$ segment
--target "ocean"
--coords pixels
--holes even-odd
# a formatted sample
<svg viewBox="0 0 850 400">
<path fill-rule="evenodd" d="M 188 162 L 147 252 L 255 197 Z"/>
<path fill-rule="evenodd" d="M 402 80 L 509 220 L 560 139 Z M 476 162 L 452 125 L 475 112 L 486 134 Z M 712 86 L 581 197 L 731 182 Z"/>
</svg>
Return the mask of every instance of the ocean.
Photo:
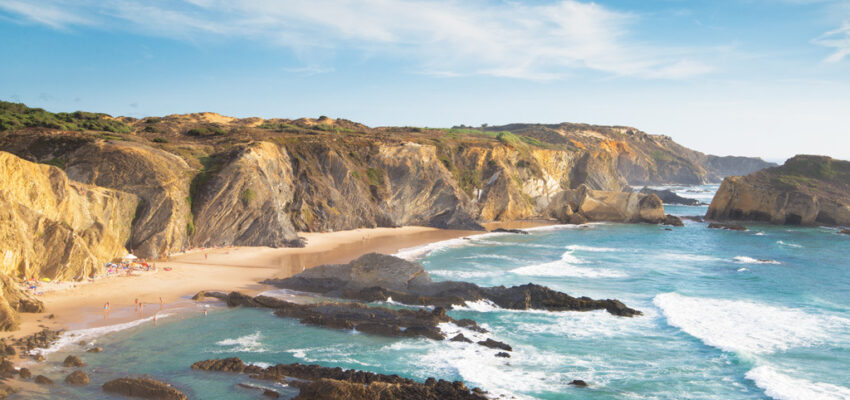
<svg viewBox="0 0 850 400">
<path fill-rule="evenodd" d="M 837 234 L 837 229 L 818 227 L 793 227 L 750 224 L 745 232 L 708 229 L 706 223 L 686 221 L 684 227 L 669 230 L 657 225 L 596 223 L 579 226 L 549 226 L 530 229 L 528 235 L 490 233 L 400 251 L 397 255 L 421 262 L 435 280 L 465 280 L 485 286 L 537 283 L 577 296 L 617 298 L 644 315 L 628 319 L 601 312 L 506 311 L 485 302 L 465 304 L 448 313 L 455 318 L 472 318 L 492 332 L 491 336 L 515 347 L 509 359 L 493 357 L 497 351 L 466 343 L 385 337 L 305 326 L 294 320 L 274 317 L 269 310 L 213 308 L 204 316 L 199 305 L 171 312 L 154 326 L 148 321 L 67 334 L 63 344 L 50 349 L 47 360 L 60 361 L 69 353 L 79 354 L 78 341 L 84 339 L 104 348 L 104 353 L 83 354 L 93 384 L 80 388 L 58 385 L 46 393 L 26 393 L 26 398 L 110 399 L 99 389 L 102 382 L 129 374 L 147 374 L 174 384 L 195 399 L 256 399 L 257 393 L 235 386 L 249 377 L 194 371 L 189 368 L 194 361 L 235 356 L 260 365 L 301 362 L 395 374 L 422 380 L 428 377 L 463 381 L 498 396 L 550 399 L 850 399 L 850 236 Z M 717 186 L 673 187 L 681 195 L 709 201 Z M 668 213 L 679 215 L 705 215 L 706 206 L 665 206 Z M 60 381 L 69 370 L 49 364 L 32 369 Z M 290 397 L 298 391 L 283 386 L 260 382 Z M 590 383 L 586 389 L 567 384 L 576 378 Z M 464 330 L 447 324 L 442 328 L 449 334 Z M 402 307 L 389 300 L 385 306 Z"/>
</svg>

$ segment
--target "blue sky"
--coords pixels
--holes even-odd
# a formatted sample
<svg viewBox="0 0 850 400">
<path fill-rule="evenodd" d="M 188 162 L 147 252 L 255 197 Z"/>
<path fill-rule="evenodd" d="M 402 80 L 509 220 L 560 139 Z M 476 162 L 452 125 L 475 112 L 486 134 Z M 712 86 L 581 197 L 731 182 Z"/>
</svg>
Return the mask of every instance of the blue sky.
<svg viewBox="0 0 850 400">
<path fill-rule="evenodd" d="M 669 135 L 684 145 L 709 153 L 759 156 L 776 160 L 800 153 L 826 154 L 850 160 L 850 1 L 813 0 L 615 1 L 485 1 L 329 0 L 295 1 L 249 0 L 0 0 L 0 98 L 57 111 L 87 110 L 134 116 L 210 111 L 228 115 L 293 118 L 324 115 L 350 119 L 370 125 L 442 126 L 564 121 L 633 126 L 650 133 Z"/>
</svg>

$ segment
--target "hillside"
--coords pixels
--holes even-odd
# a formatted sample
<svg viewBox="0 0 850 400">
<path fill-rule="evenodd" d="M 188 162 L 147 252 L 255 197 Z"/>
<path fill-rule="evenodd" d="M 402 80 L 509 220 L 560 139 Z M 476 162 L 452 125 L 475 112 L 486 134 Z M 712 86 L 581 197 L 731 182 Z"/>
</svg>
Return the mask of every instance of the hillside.
<svg viewBox="0 0 850 400">
<path fill-rule="evenodd" d="M 834 225 L 850 225 L 850 162 L 838 160 L 823 156 L 799 155 L 786 161 L 784 165 L 759 171 L 743 177 L 729 177 L 725 179 L 712 202 L 707 213 L 707 218 L 718 220 L 747 220 L 796 225 L 811 225 L 815 224 Z"/>
</svg>

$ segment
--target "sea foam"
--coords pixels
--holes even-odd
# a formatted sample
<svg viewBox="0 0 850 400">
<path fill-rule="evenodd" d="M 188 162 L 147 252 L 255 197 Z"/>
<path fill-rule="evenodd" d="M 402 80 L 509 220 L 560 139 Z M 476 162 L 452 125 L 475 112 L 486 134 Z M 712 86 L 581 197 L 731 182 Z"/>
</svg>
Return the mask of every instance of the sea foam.
<svg viewBox="0 0 850 400">
<path fill-rule="evenodd" d="M 737 263 L 754 264 L 781 264 L 779 261 L 766 259 L 757 259 L 745 256 L 737 256 L 732 259 Z"/>
<path fill-rule="evenodd" d="M 773 368 L 768 366 L 759 366 L 747 372 L 746 378 L 753 381 L 756 385 L 764 390 L 765 394 L 777 400 L 808 400 L 812 399 L 827 400 L 846 400 L 850 399 L 850 389 L 840 386 L 827 383 L 813 382 L 804 379 L 793 377 L 780 373 Z"/>
<path fill-rule="evenodd" d="M 771 353 L 795 347 L 811 346 L 829 341 L 832 336 L 850 328 L 850 321 L 837 317 L 812 315 L 798 309 L 775 306 L 744 300 L 728 300 L 685 296 L 677 293 L 664 293 L 655 296 L 653 303 L 661 309 L 668 323 L 697 338 L 707 345 L 726 351 L 753 355 Z"/>
<path fill-rule="evenodd" d="M 152 321 L 154 317 L 149 317 L 125 323 L 105 326 L 101 327 L 83 329 L 65 332 L 49 347 L 44 349 L 33 349 L 30 354 L 40 354 L 45 355 L 53 353 L 71 344 L 77 343 L 81 341 L 90 341 L 98 337 L 108 334 L 136 327 Z M 172 314 L 157 314 L 158 320 L 172 316 Z"/>
<path fill-rule="evenodd" d="M 216 353 L 231 352 L 263 352 L 267 351 L 261 342 L 262 336 L 260 331 L 253 334 L 243 336 L 233 339 L 225 339 L 215 343 L 219 346 L 229 346 L 230 348 L 222 350 L 216 351 Z"/>
<path fill-rule="evenodd" d="M 573 255 L 573 251 L 571 250 L 562 254 L 561 259 L 555 261 L 525 266 L 510 270 L 513 274 L 528 276 L 570 277 L 599 278 L 621 278 L 627 275 L 619 271 L 603 268 L 581 267 L 575 264 L 584 264 L 584 261 Z"/>
</svg>

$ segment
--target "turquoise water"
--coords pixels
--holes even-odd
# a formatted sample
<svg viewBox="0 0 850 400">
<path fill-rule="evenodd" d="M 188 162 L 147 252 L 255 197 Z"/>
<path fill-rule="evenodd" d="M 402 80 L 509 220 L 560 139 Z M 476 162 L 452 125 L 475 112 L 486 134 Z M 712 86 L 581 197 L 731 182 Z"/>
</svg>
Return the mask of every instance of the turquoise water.
<svg viewBox="0 0 850 400">
<path fill-rule="evenodd" d="M 686 226 L 669 231 L 654 225 L 597 224 L 540 228 L 527 235 L 485 234 L 466 240 L 454 240 L 400 252 L 402 256 L 419 259 L 436 280 L 465 280 L 484 285 L 542 284 L 575 295 L 618 299 L 644 312 L 644 316 L 622 319 L 603 312 L 565 313 L 501 310 L 485 303 L 469 304 L 450 313 L 456 318 L 473 318 L 492 331 L 492 336 L 515 346 L 511 359 L 494 358 L 495 350 L 462 343 L 386 338 L 303 326 L 290 319 L 277 318 L 264 310 L 217 308 L 205 317 L 195 309 L 161 319 L 157 328 L 147 323 L 94 339 L 106 352 L 84 355 L 95 384 L 129 373 L 144 373 L 166 379 L 198 399 L 257 399 L 257 394 L 234 386 L 247 377 L 191 371 L 188 366 L 201 359 L 235 356 L 254 363 L 302 362 L 396 374 L 424 380 L 428 376 L 463 381 L 494 393 L 542 399 L 850 399 L 850 238 L 828 228 L 795 228 L 750 224 L 747 233 L 707 229 L 704 223 L 686 222 Z M 108 398 L 94 385 L 80 389 L 59 388 L 43 397 Z M 683 215 L 705 214 L 705 207 L 666 206 L 668 212 Z M 583 379 L 592 385 L 582 390 L 566 384 L 574 379 Z M 49 360 L 61 360 L 74 344 L 49 355 Z M 55 367 L 45 373 L 59 379 L 69 371 Z M 284 393 L 295 394 L 291 389 L 276 387 Z M 706 188 L 681 188 L 685 190 L 713 190 Z"/>
</svg>

